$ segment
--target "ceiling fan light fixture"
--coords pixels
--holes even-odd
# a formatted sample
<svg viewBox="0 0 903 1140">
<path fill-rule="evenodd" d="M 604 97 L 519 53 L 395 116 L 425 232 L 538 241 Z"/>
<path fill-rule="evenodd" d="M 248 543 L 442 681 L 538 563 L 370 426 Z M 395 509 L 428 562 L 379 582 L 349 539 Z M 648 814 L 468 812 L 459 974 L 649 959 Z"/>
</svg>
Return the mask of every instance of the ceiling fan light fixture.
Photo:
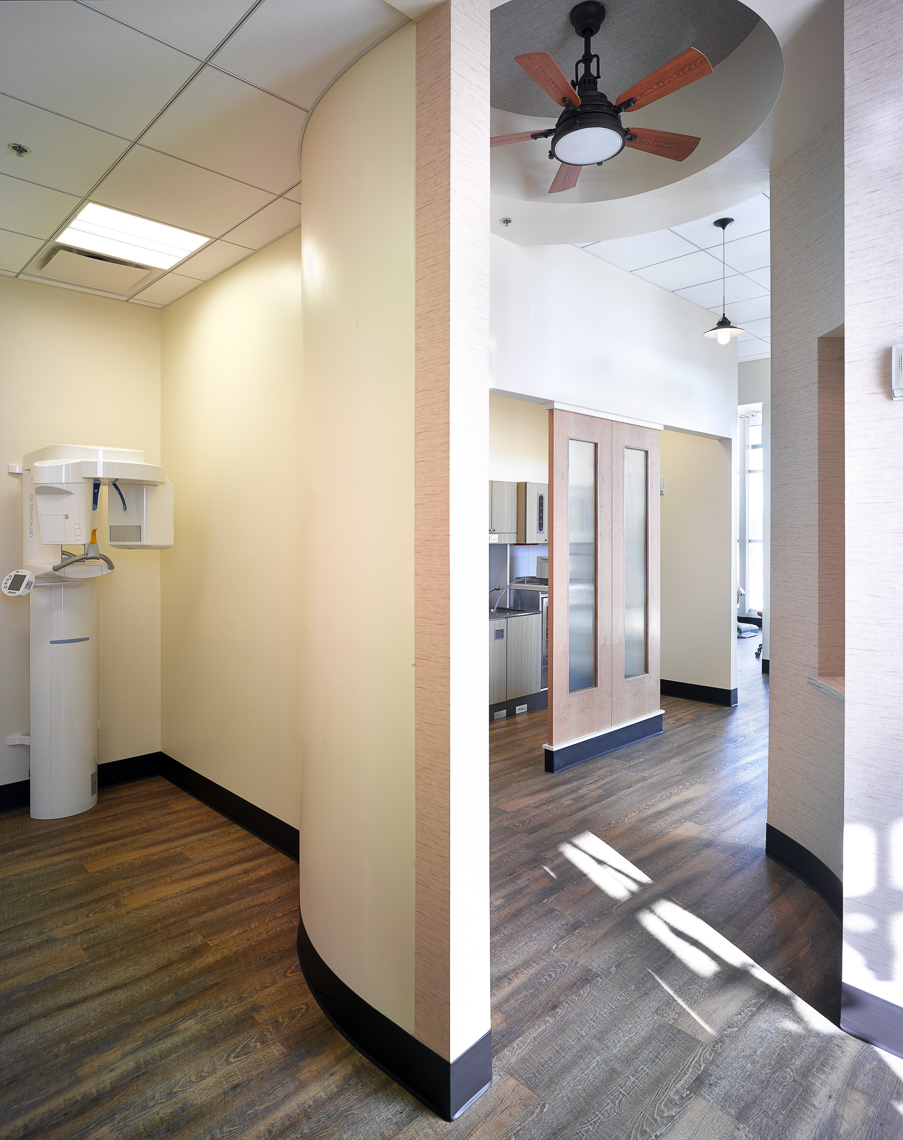
<svg viewBox="0 0 903 1140">
<path fill-rule="evenodd" d="M 624 131 L 607 124 L 585 124 L 579 121 L 555 135 L 551 148 L 555 158 L 569 165 L 576 166 L 594 165 L 612 158 L 619 154 L 625 146 Z"/>
</svg>

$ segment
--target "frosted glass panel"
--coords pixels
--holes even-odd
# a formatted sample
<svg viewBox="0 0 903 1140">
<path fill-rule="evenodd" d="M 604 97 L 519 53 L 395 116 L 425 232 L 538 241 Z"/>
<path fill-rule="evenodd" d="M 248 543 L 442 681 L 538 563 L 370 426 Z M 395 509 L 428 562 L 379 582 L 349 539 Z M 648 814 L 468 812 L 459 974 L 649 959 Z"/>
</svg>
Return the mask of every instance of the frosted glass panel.
<svg viewBox="0 0 903 1140">
<path fill-rule="evenodd" d="M 568 525 L 569 561 L 568 606 L 569 640 L 569 692 L 595 687 L 596 614 L 595 609 L 596 542 L 596 443 L 570 439 L 569 443 L 568 466 Z"/>
<path fill-rule="evenodd" d="M 624 512 L 625 579 L 625 677 L 641 676 L 647 672 L 647 451 L 626 447 L 624 463 L 624 487 L 625 491 Z"/>
</svg>

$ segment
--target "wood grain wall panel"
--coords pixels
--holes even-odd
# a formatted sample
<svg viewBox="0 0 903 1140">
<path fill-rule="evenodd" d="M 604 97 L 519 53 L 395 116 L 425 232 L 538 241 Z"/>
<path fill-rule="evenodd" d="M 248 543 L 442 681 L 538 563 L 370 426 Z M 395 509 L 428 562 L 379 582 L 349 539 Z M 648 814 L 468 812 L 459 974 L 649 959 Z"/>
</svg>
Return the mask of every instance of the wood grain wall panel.
<svg viewBox="0 0 903 1140">
<path fill-rule="evenodd" d="M 818 608 L 817 648 L 819 676 L 843 677 L 845 668 L 844 641 L 845 607 L 845 548 L 844 527 L 845 505 L 844 420 L 844 338 L 823 337 L 818 340 Z"/>
<path fill-rule="evenodd" d="M 487 551 L 484 517 L 488 472 L 488 233 L 485 222 L 489 201 L 489 68 L 489 10 L 478 0 L 448 0 L 417 24 L 415 459 L 415 706 L 416 790 L 415 1037 L 443 1058 L 453 1060 L 489 1030 L 488 749 L 485 715 L 488 668 L 485 650 Z"/>
<path fill-rule="evenodd" d="M 771 186 L 772 325 L 771 622 L 771 703 L 768 822 L 809 850 L 839 876 L 842 870 L 843 799 L 843 756 L 834 712 L 826 712 L 830 698 L 806 682 L 818 673 L 819 584 L 818 451 L 818 339 L 843 322 L 843 126 L 838 117 L 773 172 Z"/>
<path fill-rule="evenodd" d="M 844 981 L 903 1006 L 898 923 L 903 862 L 899 831 L 903 810 L 900 764 L 903 740 L 903 614 L 896 602 L 903 559 L 903 512 L 900 493 L 903 480 L 903 402 L 892 400 L 890 389 L 890 347 L 903 341 L 903 210 L 897 145 L 903 96 L 903 8 L 894 0 L 847 0 L 845 7 L 845 106 L 849 108 L 844 141 L 846 220 L 845 271 L 846 635 L 846 826 L 858 828 L 857 858 L 873 846 L 876 861 L 866 860 L 860 869 L 875 876 L 875 888 L 847 901 L 845 906 L 872 921 L 873 930 L 850 936 L 852 946 L 862 957 L 858 969 L 855 954 L 844 958 Z M 868 130 L 863 130 L 862 110 L 867 107 Z"/>
<path fill-rule="evenodd" d="M 611 658 L 612 725 L 617 725 L 660 711 L 660 546 L 660 431 L 613 421 L 611 446 L 612 488 Z M 629 447 L 647 453 L 647 544 L 646 561 L 647 583 L 647 665 L 645 674 L 628 678 L 625 674 L 625 467 L 624 452 Z"/>
<path fill-rule="evenodd" d="M 612 726 L 611 693 L 611 455 L 612 421 L 554 409 L 550 414 L 550 504 L 552 523 L 550 542 L 549 671 L 549 744 L 557 746 L 587 735 L 601 732 Z M 568 458 L 570 438 L 595 443 L 597 450 L 596 526 L 596 687 L 572 693 L 569 690 L 569 585 Z"/>
</svg>

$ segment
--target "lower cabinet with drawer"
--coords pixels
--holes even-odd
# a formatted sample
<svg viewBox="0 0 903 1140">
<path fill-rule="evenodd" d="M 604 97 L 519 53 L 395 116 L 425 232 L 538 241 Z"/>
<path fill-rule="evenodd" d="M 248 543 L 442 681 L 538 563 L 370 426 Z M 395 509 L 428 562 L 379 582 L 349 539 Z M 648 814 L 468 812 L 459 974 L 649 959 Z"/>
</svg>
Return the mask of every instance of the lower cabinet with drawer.
<svg viewBox="0 0 903 1140">
<path fill-rule="evenodd" d="M 519 711 L 547 706 L 547 690 L 541 690 L 541 648 L 542 634 L 540 613 L 529 613 L 510 617 L 490 619 L 489 627 L 489 690 L 490 720 Z"/>
</svg>

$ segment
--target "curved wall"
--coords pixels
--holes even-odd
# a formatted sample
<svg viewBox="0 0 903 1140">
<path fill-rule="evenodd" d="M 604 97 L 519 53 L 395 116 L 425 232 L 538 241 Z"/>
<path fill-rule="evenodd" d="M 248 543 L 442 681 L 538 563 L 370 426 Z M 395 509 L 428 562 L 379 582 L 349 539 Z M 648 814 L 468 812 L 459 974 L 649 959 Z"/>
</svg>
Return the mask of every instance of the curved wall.
<svg viewBox="0 0 903 1140">
<path fill-rule="evenodd" d="M 301 487 L 306 539 L 303 566 L 295 569 L 307 593 L 301 624 L 301 911 L 309 937 L 320 956 L 356 994 L 410 1033 L 414 1028 L 414 364 L 415 27 L 410 24 L 373 49 L 334 83 L 312 114 L 302 145 L 302 254 L 303 300 Z"/>
</svg>

